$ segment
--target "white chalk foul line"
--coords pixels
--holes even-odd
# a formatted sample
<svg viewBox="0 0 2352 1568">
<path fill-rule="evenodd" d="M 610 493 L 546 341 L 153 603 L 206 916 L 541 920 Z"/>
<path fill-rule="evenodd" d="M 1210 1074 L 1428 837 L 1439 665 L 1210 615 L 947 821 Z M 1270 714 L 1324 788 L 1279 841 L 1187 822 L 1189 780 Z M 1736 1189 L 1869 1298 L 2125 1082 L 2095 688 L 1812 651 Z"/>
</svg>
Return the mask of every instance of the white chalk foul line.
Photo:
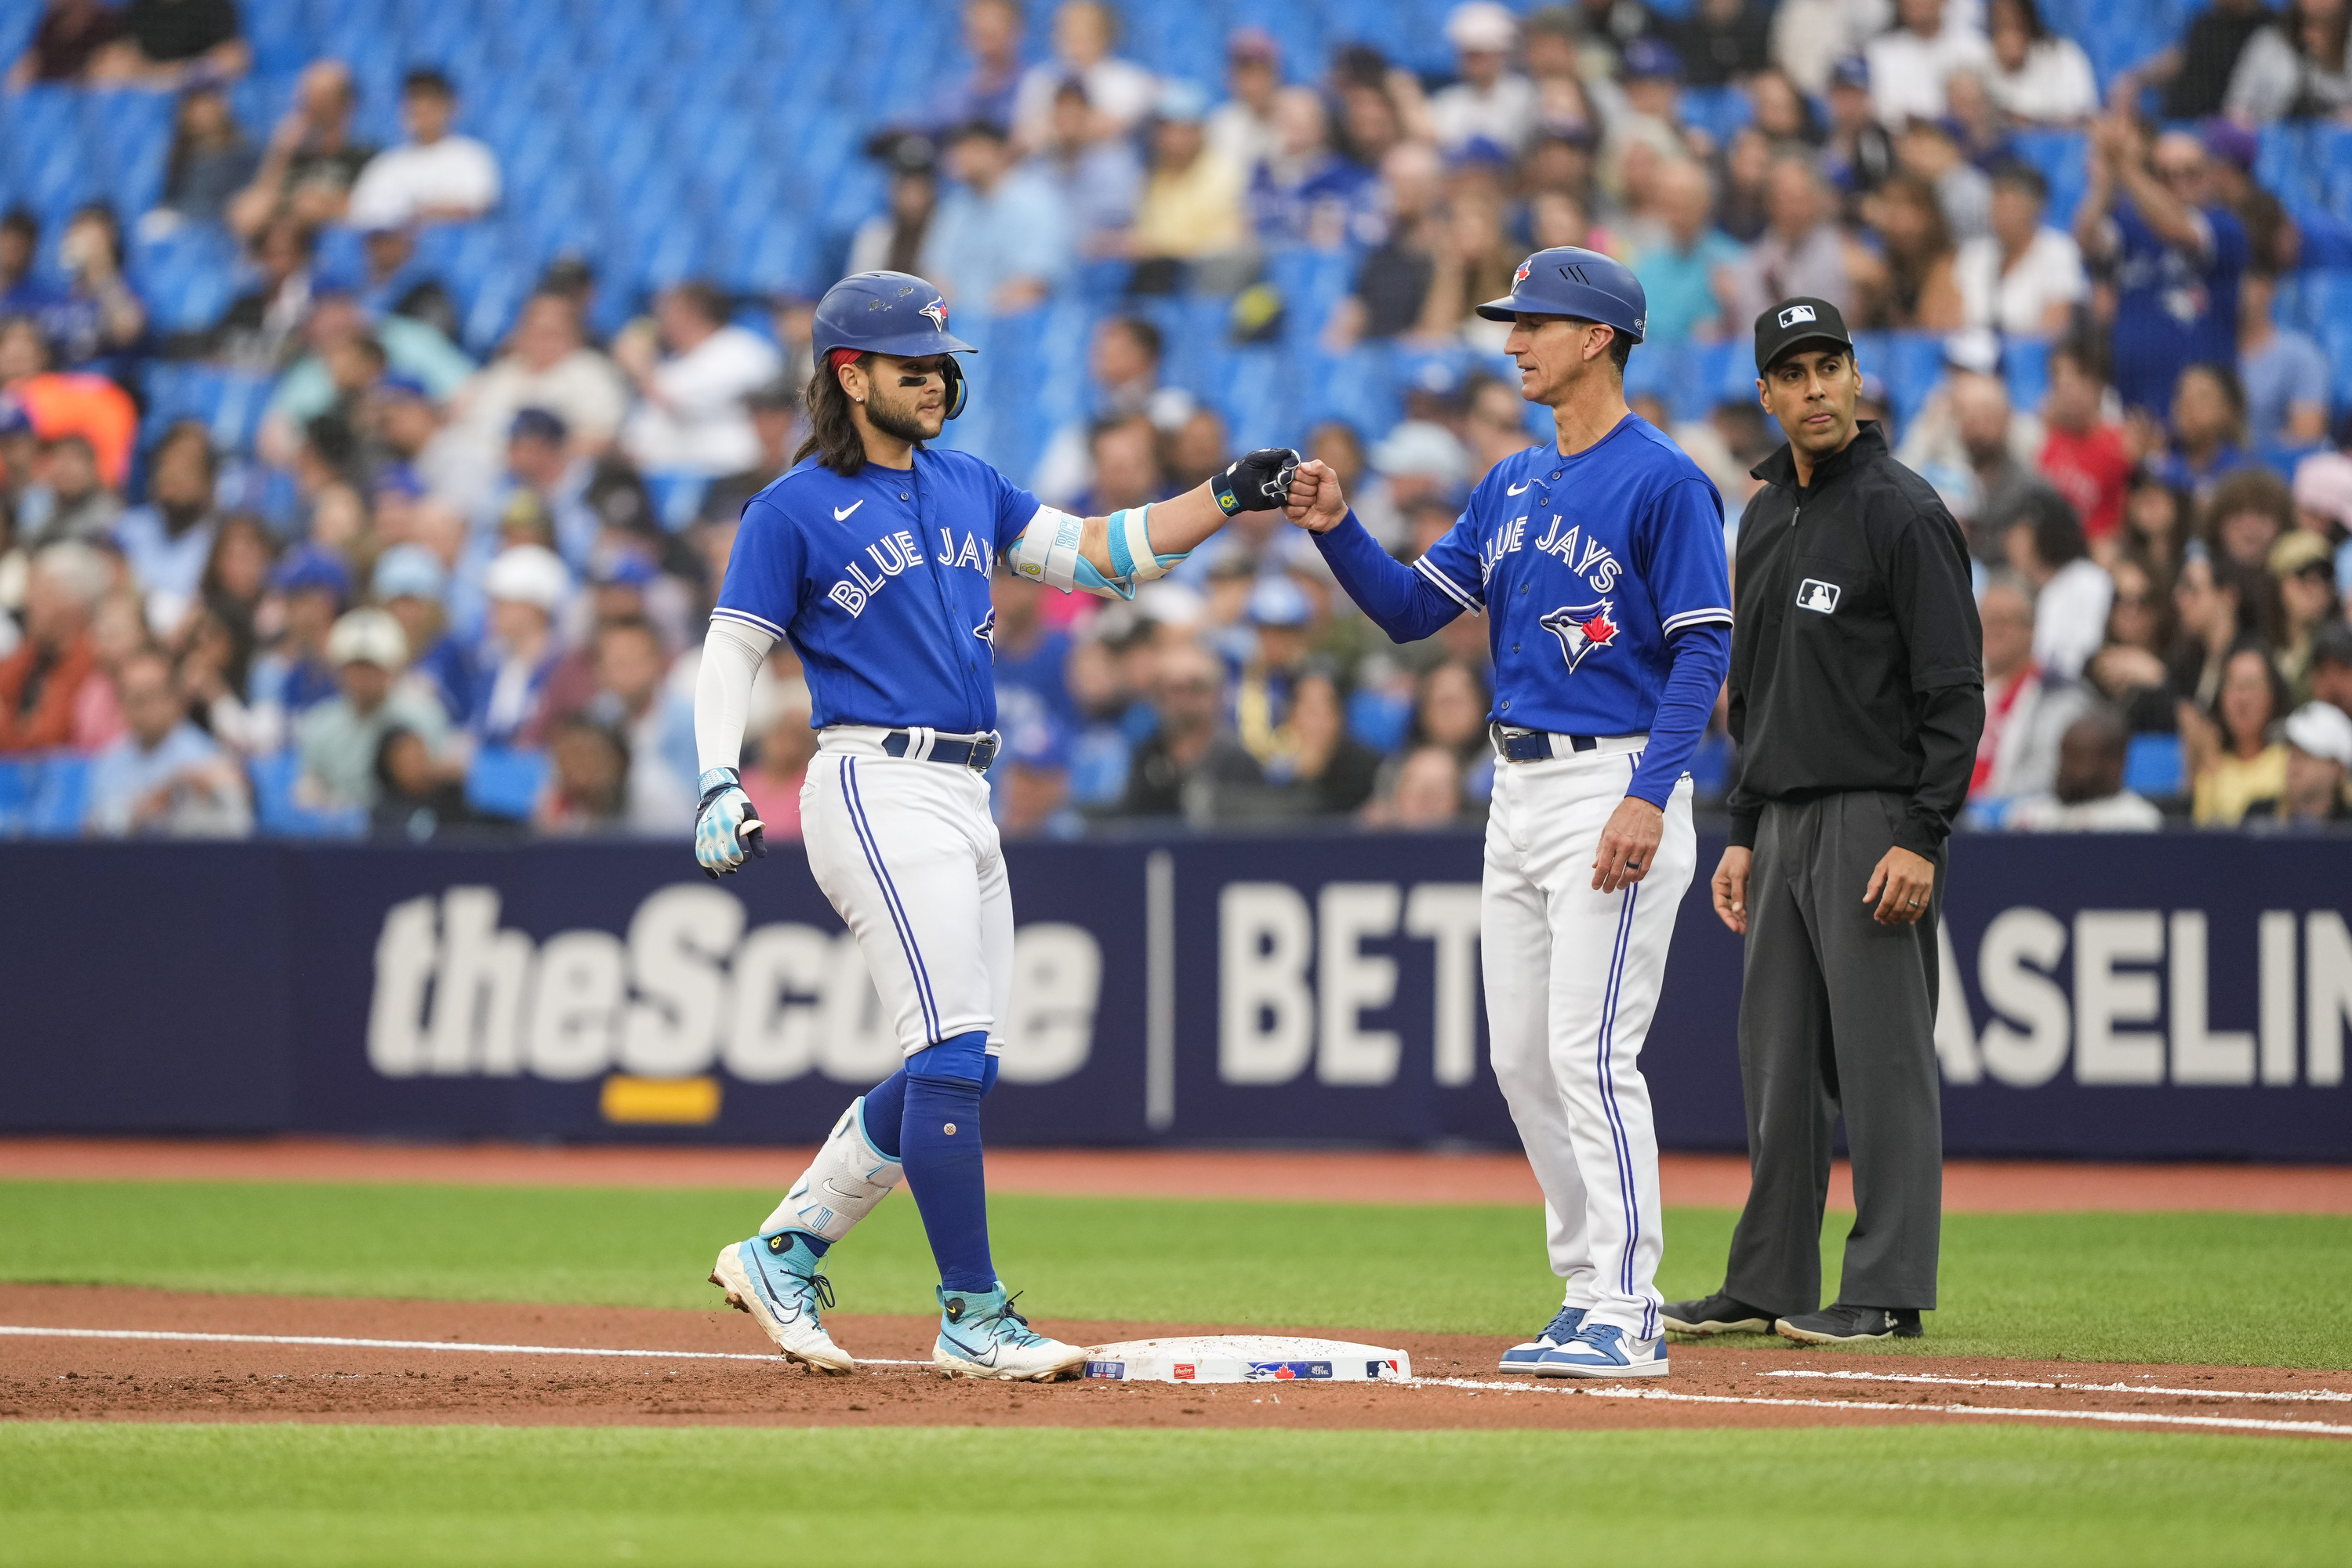
<svg viewBox="0 0 2352 1568">
<path fill-rule="evenodd" d="M 780 1355 L 697 1351 L 538 1346 L 532 1345 L 359 1338 L 333 1336 L 303 1336 L 0 1325 L 0 1336 L 174 1342 L 383 1350 L 416 1350 L 485 1353 L 650 1359 L 709 1359 L 768 1363 L 781 1362 Z M 866 1365 L 930 1365 L 929 1362 L 860 1359 Z"/>
<path fill-rule="evenodd" d="M 2021 1407 L 2011 1408 L 1955 1405 L 1943 1405 L 1878 1401 L 1696 1394 L 1643 1388 L 1502 1383 L 1467 1379 L 1423 1378 L 1412 1380 L 1419 1385 L 1500 1392 L 1510 1394 L 1551 1394 L 1679 1403 L 1788 1408 L 1895 1412 L 2093 1421 L 2115 1424 L 2173 1426 L 2352 1437 L 2352 1426 L 2307 1421 Z"/>
<path fill-rule="evenodd" d="M 1855 1381 L 2012 1388 L 2042 1388 L 2073 1392 L 2134 1393 L 2204 1398 L 2291 1402 L 2352 1403 L 2352 1392 L 2322 1389 L 2271 1392 L 2169 1387 L 2124 1383 L 2099 1384 L 1960 1377 L 1843 1370 L 1780 1369 L 1763 1373 L 1769 1377 L 1835 1379 Z"/>
</svg>

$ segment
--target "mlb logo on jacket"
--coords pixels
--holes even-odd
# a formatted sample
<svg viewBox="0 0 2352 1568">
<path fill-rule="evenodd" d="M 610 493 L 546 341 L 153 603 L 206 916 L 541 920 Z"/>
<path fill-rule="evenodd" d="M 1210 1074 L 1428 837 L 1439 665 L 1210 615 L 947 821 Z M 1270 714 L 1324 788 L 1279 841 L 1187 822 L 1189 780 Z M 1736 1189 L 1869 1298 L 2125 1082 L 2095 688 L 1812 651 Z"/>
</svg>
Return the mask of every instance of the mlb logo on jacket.
<svg viewBox="0 0 2352 1568">
<path fill-rule="evenodd" d="M 1841 592 L 1840 585 L 1821 580 L 1808 578 L 1801 584 L 1797 597 L 1798 607 L 1826 615 L 1833 613 L 1837 606 Z"/>
</svg>

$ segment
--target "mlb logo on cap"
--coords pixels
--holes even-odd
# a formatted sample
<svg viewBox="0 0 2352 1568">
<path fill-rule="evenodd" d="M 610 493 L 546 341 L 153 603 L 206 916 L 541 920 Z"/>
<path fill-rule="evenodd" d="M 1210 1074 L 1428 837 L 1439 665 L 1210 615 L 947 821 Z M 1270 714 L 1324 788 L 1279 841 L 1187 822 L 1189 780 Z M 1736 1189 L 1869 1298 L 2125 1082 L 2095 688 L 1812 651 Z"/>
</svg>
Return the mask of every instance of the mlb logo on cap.
<svg viewBox="0 0 2352 1568">
<path fill-rule="evenodd" d="M 1778 324 L 1780 328 L 1785 329 L 1801 322 L 1813 322 L 1818 319 L 1814 309 L 1808 305 L 1793 305 L 1780 312 Z"/>
</svg>

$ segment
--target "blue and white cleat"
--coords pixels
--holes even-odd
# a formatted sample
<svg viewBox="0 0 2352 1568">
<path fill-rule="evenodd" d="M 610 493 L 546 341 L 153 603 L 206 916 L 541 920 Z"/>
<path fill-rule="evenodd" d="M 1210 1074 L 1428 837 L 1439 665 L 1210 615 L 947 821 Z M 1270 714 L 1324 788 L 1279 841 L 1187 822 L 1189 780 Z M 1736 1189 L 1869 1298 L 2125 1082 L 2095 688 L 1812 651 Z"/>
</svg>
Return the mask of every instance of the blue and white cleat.
<svg viewBox="0 0 2352 1568">
<path fill-rule="evenodd" d="M 856 1360 L 834 1342 L 822 1326 L 819 1309 L 835 1305 L 829 1281 L 818 1269 L 818 1258 L 803 1236 L 787 1231 L 731 1245 L 719 1253 L 709 1280 L 725 1290 L 727 1304 L 751 1316 L 785 1358 L 827 1373 L 855 1373 Z"/>
<path fill-rule="evenodd" d="M 1661 1377 L 1669 1373 L 1667 1346 L 1664 1335 L 1645 1340 L 1628 1335 L 1622 1328 L 1608 1324 L 1591 1323 L 1583 1326 L 1572 1339 L 1540 1356 L 1533 1369 L 1538 1376 L 1600 1378 Z"/>
<path fill-rule="evenodd" d="M 1087 1351 L 1035 1333 L 1017 1311 L 1000 1281 L 989 1293 L 938 1291 L 943 1315 L 932 1358 L 936 1369 L 945 1376 L 1010 1380 L 1055 1381 L 1076 1374 L 1086 1360 Z"/>
<path fill-rule="evenodd" d="M 1581 1329 L 1586 1309 L 1563 1306 L 1535 1339 L 1517 1345 L 1505 1352 L 1499 1360 L 1499 1371 L 1506 1373 L 1533 1373 L 1541 1356 L 1569 1342 Z"/>
</svg>

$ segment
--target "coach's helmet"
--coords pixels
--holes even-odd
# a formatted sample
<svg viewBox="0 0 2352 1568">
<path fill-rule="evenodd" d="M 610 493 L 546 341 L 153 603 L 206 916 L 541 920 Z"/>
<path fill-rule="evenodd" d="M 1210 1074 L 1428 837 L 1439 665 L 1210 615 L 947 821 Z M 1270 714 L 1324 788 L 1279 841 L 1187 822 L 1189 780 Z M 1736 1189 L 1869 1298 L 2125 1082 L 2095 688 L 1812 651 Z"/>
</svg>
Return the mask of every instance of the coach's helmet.
<svg viewBox="0 0 2352 1568">
<path fill-rule="evenodd" d="M 940 291 L 923 279 L 907 273 L 883 270 L 859 273 L 840 280 L 824 293 L 814 317 L 813 350 L 821 362 L 835 367 L 868 352 L 907 358 L 978 352 L 971 345 L 949 332 L 949 314 Z M 956 418 L 967 405 L 968 385 L 952 357 L 946 362 L 946 418 Z"/>
<path fill-rule="evenodd" d="M 1520 313 L 1566 316 L 1609 325 L 1636 342 L 1643 341 L 1646 324 L 1646 296 L 1643 286 L 1629 267 L 1601 253 L 1576 247 L 1559 247 L 1530 254 L 1516 269 L 1509 296 L 1475 306 L 1475 314 L 1486 320 L 1508 322 Z"/>
</svg>

